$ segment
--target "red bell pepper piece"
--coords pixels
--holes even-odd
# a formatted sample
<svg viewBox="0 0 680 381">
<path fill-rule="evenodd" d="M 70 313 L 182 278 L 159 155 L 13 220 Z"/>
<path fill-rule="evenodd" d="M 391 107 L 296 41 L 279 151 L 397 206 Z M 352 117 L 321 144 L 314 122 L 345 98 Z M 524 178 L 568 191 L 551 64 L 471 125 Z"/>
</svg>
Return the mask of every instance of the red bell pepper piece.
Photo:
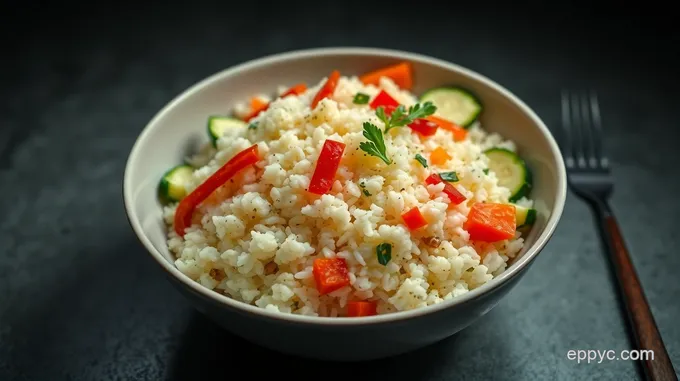
<svg viewBox="0 0 680 381">
<path fill-rule="evenodd" d="M 283 93 L 282 93 L 280 97 L 283 98 L 290 95 L 299 95 L 306 91 L 307 87 L 304 83 L 299 83 L 290 88 Z M 243 119 L 247 122 L 252 119 L 258 115 L 262 112 L 268 109 L 270 103 L 262 103 L 264 104 L 255 105 L 258 107 L 252 107 L 251 113 Z"/>
<path fill-rule="evenodd" d="M 383 106 L 384 111 L 385 115 L 389 117 L 392 113 L 396 110 L 397 106 L 389 105 L 387 106 Z"/>
<path fill-rule="evenodd" d="M 179 236 L 184 236 L 186 227 L 191 226 L 192 215 L 196 207 L 214 192 L 218 188 L 243 169 L 254 164 L 260 160 L 258 153 L 258 145 L 253 145 L 237 154 L 189 194 L 181 200 L 176 210 L 174 219 L 175 231 Z"/>
<path fill-rule="evenodd" d="M 377 314 L 377 303 L 370 301 L 349 301 L 347 304 L 347 316 L 351 317 L 372 316 Z"/>
<path fill-rule="evenodd" d="M 331 140 L 326 140 L 319 155 L 316 165 L 309 187 L 308 191 L 312 193 L 321 195 L 327 192 L 331 189 L 334 179 L 346 145 L 344 143 Z"/>
<path fill-rule="evenodd" d="M 426 184 L 430 185 L 437 184 L 444 182 L 445 186 L 443 191 L 454 205 L 457 205 L 461 203 L 466 200 L 465 196 L 460 193 L 451 183 L 443 181 L 439 175 L 434 173 L 429 176 L 425 179 Z"/>
<path fill-rule="evenodd" d="M 381 90 L 379 94 L 373 99 L 369 105 L 372 109 L 376 109 L 382 105 L 386 112 L 388 107 L 393 107 L 395 110 L 400 104 L 385 91 Z"/>
<path fill-rule="evenodd" d="M 516 230 L 515 208 L 513 204 L 490 203 L 475 203 L 471 208 L 463 227 L 470 235 L 470 239 L 475 241 L 494 242 L 513 238 Z"/>
<path fill-rule="evenodd" d="M 417 119 L 412 123 L 408 125 L 411 129 L 423 136 L 430 136 L 435 135 L 439 126 L 435 123 L 426 119 L 422 118 L 421 119 Z"/>
<path fill-rule="evenodd" d="M 316 284 L 316 287 L 320 295 L 324 295 L 339 289 L 350 284 L 349 273 L 346 262 L 343 258 L 316 258 L 313 263 L 313 273 Z"/>
<path fill-rule="evenodd" d="M 428 224 L 427 222 L 421 213 L 418 207 L 414 207 L 406 212 L 402 214 L 402 218 L 407 227 L 411 230 L 416 230 Z"/>
<path fill-rule="evenodd" d="M 323 85 L 315 96 L 311 104 L 311 108 L 314 109 L 321 100 L 332 95 L 337 85 L 340 75 L 339 71 L 334 70 L 328 77 L 324 85 Z"/>
</svg>

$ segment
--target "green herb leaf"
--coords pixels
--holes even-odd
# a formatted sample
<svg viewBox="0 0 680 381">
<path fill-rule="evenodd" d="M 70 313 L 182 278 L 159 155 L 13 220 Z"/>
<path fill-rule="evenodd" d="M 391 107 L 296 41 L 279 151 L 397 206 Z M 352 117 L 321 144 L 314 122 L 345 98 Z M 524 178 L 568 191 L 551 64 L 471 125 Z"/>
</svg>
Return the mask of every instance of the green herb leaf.
<svg viewBox="0 0 680 381">
<path fill-rule="evenodd" d="M 385 114 L 384 107 L 381 106 L 376 109 L 376 115 L 385 125 L 384 133 L 387 133 L 391 128 L 400 127 L 411 123 L 416 119 L 425 117 L 431 115 L 436 111 L 436 107 L 430 102 L 426 102 L 422 105 L 418 104 L 413 105 L 407 110 L 403 105 L 399 105 L 392 113 L 389 117 Z M 373 156 L 378 157 L 387 164 L 391 164 L 392 160 L 387 157 L 383 133 L 378 127 L 369 122 L 363 122 L 364 129 L 363 134 L 370 142 L 360 142 L 360 149 Z"/>
<path fill-rule="evenodd" d="M 391 128 L 399 127 L 399 121 L 404 120 L 407 110 L 403 105 L 399 105 L 392 113 L 389 118 L 390 119 L 386 122 L 385 129 L 386 134 Z"/>
<path fill-rule="evenodd" d="M 389 119 L 386 115 L 384 111 L 384 107 L 383 106 L 379 106 L 376 110 L 376 115 L 385 125 L 387 127 L 389 123 Z"/>
<path fill-rule="evenodd" d="M 455 182 L 459 181 L 459 178 L 457 176 L 456 172 L 452 171 L 450 172 L 443 172 L 439 173 L 441 179 L 448 182 Z"/>
<path fill-rule="evenodd" d="M 391 128 L 400 127 L 413 123 L 417 119 L 423 118 L 433 114 L 436 112 L 437 108 L 433 103 L 428 101 L 422 104 L 418 103 L 410 106 L 408 110 L 402 105 L 399 105 L 391 115 L 385 126 L 385 133 L 387 133 Z M 379 114 L 378 116 L 381 120 L 385 121 Z M 384 117 L 384 109 L 382 113 Z"/>
<path fill-rule="evenodd" d="M 407 119 L 405 124 L 411 123 L 415 120 L 429 116 L 436 112 L 437 108 L 432 102 L 426 102 L 422 104 L 422 105 L 418 103 L 410 107 L 409 108 Z"/>
<path fill-rule="evenodd" d="M 421 155 L 416 153 L 415 158 L 424 168 L 428 168 L 427 160 Z"/>
<path fill-rule="evenodd" d="M 370 141 L 368 142 L 360 142 L 360 149 L 369 154 L 377 157 L 387 164 L 391 164 L 392 161 L 387 157 L 385 144 L 382 131 L 376 126 L 369 122 L 364 122 L 363 127 L 364 127 L 363 136 Z"/>
<path fill-rule="evenodd" d="M 372 195 L 367 191 L 369 190 L 363 189 L 362 191 L 364 195 L 368 197 Z"/>
<path fill-rule="evenodd" d="M 353 101 L 354 104 L 367 104 L 370 98 L 369 95 L 362 93 L 357 93 L 354 98 Z"/>
<path fill-rule="evenodd" d="M 483 168 L 483 173 L 487 175 L 488 175 L 489 171 L 488 167 L 487 169 L 486 167 L 484 170 Z"/>
<path fill-rule="evenodd" d="M 254 123 L 249 124 L 248 128 L 249 130 L 253 130 L 257 129 L 258 125 L 258 122 L 254 122 Z"/>
<path fill-rule="evenodd" d="M 389 243 L 382 243 L 378 245 L 377 245 L 376 249 L 377 259 L 378 257 L 378 262 L 384 266 L 388 264 L 391 259 L 391 255 L 392 245 Z"/>
</svg>

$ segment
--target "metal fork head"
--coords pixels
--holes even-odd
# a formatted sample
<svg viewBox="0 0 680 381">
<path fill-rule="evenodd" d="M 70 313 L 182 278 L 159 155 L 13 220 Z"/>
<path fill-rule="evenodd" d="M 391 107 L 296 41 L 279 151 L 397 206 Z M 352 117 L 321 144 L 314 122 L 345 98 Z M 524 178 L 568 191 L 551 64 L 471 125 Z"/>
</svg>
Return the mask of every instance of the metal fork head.
<svg viewBox="0 0 680 381">
<path fill-rule="evenodd" d="M 596 93 L 575 93 L 564 90 L 562 94 L 562 124 L 565 132 L 564 143 L 564 151 L 565 163 L 569 172 L 609 172 L 609 162 L 603 151 L 603 133 L 598 100 Z"/>
<path fill-rule="evenodd" d="M 601 194 L 610 192 L 612 185 L 609 162 L 604 152 L 603 145 L 604 138 L 598 100 L 597 95 L 593 92 L 573 92 L 562 90 L 562 123 L 564 131 L 564 139 L 562 139 L 563 153 L 570 183 L 576 191 Z"/>
</svg>

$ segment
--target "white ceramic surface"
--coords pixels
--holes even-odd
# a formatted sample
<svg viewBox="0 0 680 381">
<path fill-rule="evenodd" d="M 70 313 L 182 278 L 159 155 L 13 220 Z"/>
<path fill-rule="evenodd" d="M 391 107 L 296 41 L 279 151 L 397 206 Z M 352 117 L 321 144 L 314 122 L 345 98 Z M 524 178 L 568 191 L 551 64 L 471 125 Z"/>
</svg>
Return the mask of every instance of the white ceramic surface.
<svg viewBox="0 0 680 381">
<path fill-rule="evenodd" d="M 545 125 L 530 108 L 510 92 L 484 76 L 457 65 L 429 57 L 405 52 L 370 48 L 323 48 L 285 53 L 248 62 L 222 71 L 189 88 L 169 103 L 145 126 L 133 147 L 126 166 L 123 184 L 123 197 L 130 224 L 142 244 L 180 292 L 186 296 L 198 309 L 234 334 L 271 349 L 302 356 L 343 361 L 366 360 L 399 354 L 425 346 L 450 336 L 466 327 L 491 309 L 522 277 L 552 235 L 561 216 L 566 195 L 566 176 L 563 162 L 556 143 Z M 227 298 L 201 286 L 176 269 L 166 245 L 161 206 L 157 199 L 157 182 L 167 168 L 181 161 L 185 155 L 207 140 L 205 125 L 207 115 L 228 112 L 231 104 L 246 99 L 254 93 L 274 91 L 280 85 L 291 85 L 299 82 L 316 83 L 335 68 L 345 75 L 358 74 L 402 60 L 412 61 L 415 74 L 413 92 L 417 94 L 428 88 L 448 84 L 458 84 L 468 87 L 478 94 L 485 106 L 481 120 L 485 129 L 497 132 L 515 141 L 534 174 L 534 189 L 531 196 L 535 199 L 539 216 L 523 251 L 506 271 L 488 283 L 461 296 L 427 308 L 386 315 L 357 318 L 323 318 L 274 313 Z"/>
</svg>

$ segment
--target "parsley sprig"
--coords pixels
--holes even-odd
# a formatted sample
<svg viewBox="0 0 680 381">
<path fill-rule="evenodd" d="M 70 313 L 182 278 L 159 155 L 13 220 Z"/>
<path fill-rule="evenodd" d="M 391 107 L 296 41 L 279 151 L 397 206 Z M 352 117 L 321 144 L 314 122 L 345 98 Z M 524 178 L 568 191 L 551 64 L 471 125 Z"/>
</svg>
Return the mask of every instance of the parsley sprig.
<svg viewBox="0 0 680 381">
<path fill-rule="evenodd" d="M 385 125 L 385 133 L 389 132 L 390 129 L 397 127 L 401 127 L 412 123 L 417 119 L 426 117 L 433 114 L 437 109 L 435 105 L 428 101 L 422 104 L 418 103 L 409 107 L 408 110 L 403 105 L 399 105 L 391 114 L 389 117 L 385 114 L 384 107 L 381 106 L 377 108 L 376 113 L 378 117 Z"/>
<path fill-rule="evenodd" d="M 384 107 L 381 106 L 376 109 L 376 116 L 384 123 L 385 127 L 384 132 L 380 130 L 377 126 L 369 122 L 364 122 L 363 126 L 364 128 L 363 134 L 369 142 L 360 142 L 360 149 L 372 156 L 376 156 L 389 165 L 393 161 L 387 156 L 383 133 L 384 134 L 388 133 L 390 129 L 407 125 L 414 122 L 417 119 L 426 117 L 433 114 L 436 110 L 436 106 L 429 101 L 422 104 L 416 104 L 411 106 L 407 109 L 404 105 L 399 105 L 388 117 L 385 112 Z"/>
<path fill-rule="evenodd" d="M 387 157 L 385 144 L 382 131 L 375 125 L 369 122 L 364 122 L 363 127 L 364 127 L 363 136 L 370 141 L 368 142 L 360 142 L 360 149 L 371 155 L 379 158 L 387 164 L 391 164 L 391 160 Z"/>
</svg>

